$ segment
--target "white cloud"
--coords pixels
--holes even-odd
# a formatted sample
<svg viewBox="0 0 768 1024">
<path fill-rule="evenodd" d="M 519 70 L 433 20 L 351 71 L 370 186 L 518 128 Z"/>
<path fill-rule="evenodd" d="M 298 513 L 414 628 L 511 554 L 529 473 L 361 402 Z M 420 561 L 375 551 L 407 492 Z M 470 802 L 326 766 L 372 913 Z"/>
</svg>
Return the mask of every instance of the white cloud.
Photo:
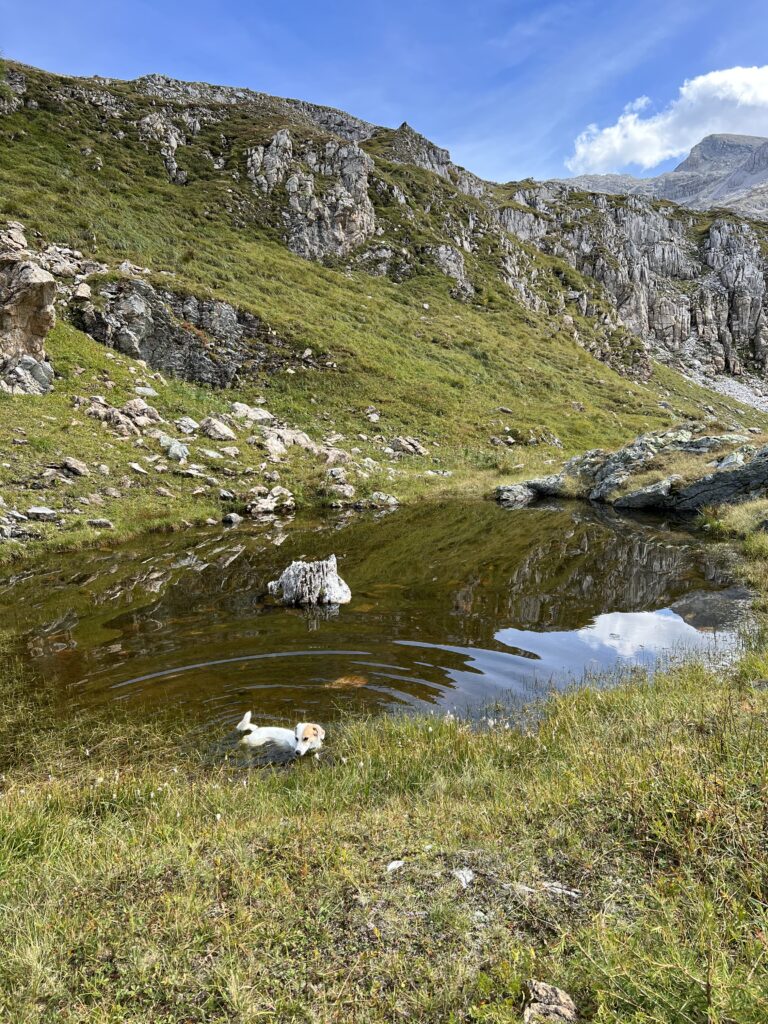
<svg viewBox="0 0 768 1024">
<path fill-rule="evenodd" d="M 660 112 L 643 117 L 641 113 L 650 105 L 648 97 L 640 97 L 627 105 L 615 124 L 602 128 L 592 123 L 575 140 L 574 153 L 565 165 L 574 173 L 595 173 L 615 171 L 634 165 L 647 170 L 670 158 L 684 155 L 707 134 L 718 133 L 768 135 L 768 65 L 758 67 L 736 67 L 710 72 L 685 81 L 676 99 Z"/>
</svg>

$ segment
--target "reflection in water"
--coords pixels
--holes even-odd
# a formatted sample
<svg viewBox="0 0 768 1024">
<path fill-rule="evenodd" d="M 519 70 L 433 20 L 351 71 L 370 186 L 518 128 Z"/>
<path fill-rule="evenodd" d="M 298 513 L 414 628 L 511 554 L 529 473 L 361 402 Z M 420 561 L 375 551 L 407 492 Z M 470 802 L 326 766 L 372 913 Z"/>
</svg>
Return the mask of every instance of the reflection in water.
<svg viewBox="0 0 768 1024">
<path fill-rule="evenodd" d="M 691 534 L 656 522 L 635 522 L 579 505 L 509 511 L 487 502 L 406 508 L 385 517 L 343 517 L 332 523 L 297 522 L 288 532 L 262 526 L 146 538 L 118 549 L 54 556 L 0 583 L 0 613 L 43 674 L 67 702 L 81 704 L 121 700 L 141 711 L 171 703 L 213 723 L 234 721 L 249 706 L 259 721 L 323 720 L 345 711 L 425 705 L 461 706 L 569 681 L 587 672 L 631 664 L 651 665 L 674 649 L 708 649 L 717 633 L 730 637 L 744 594 L 725 590 L 714 548 Z M 354 601 L 330 618 L 279 607 L 265 597 L 266 585 L 292 558 L 320 558 L 335 552 Z M 363 678 L 366 685 L 332 685 L 344 677 Z"/>
</svg>

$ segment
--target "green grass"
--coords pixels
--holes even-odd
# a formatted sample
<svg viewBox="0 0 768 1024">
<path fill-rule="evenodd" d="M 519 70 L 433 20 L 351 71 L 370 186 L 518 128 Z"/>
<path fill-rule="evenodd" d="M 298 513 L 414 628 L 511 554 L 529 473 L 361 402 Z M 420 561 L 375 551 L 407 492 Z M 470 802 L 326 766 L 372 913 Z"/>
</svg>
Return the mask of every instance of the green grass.
<svg viewBox="0 0 768 1024">
<path fill-rule="evenodd" d="M 570 991 L 586 1020 L 642 1024 L 759 1024 L 768 1015 L 765 798 L 768 781 L 768 691 L 694 665 L 608 692 L 588 690 L 551 700 L 539 730 L 473 732 L 465 724 L 433 718 L 382 719 L 345 725 L 332 734 L 328 760 L 302 762 L 289 770 L 247 770 L 195 748 L 194 737 L 177 737 L 169 722 L 137 727 L 128 721 L 52 721 L 43 689 L 31 702 L 22 683 L 4 669 L 0 856 L 1 914 L 0 1013 L 11 1024 L 45 1021 L 274 1022 L 518 1022 L 523 980 L 539 976 Z M 476 879 L 465 891 L 451 871 L 471 867 Z M 548 892 L 546 881 L 580 891 L 576 900 Z M 388 862 L 404 859 L 401 871 L 387 873 Z"/>
</svg>

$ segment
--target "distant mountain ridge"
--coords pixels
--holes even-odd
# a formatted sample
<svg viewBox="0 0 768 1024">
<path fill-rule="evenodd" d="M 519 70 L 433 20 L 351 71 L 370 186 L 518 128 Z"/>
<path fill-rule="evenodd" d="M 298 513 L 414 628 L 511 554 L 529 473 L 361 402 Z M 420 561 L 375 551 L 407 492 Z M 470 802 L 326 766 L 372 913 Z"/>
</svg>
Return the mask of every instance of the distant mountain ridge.
<svg viewBox="0 0 768 1024">
<path fill-rule="evenodd" d="M 707 136 L 692 149 L 688 157 L 673 170 L 652 178 L 640 178 L 624 174 L 597 174 L 557 180 L 567 185 L 587 191 L 665 199 L 695 209 L 728 208 L 746 217 L 768 220 L 768 138 L 733 134 L 713 134 Z"/>
</svg>

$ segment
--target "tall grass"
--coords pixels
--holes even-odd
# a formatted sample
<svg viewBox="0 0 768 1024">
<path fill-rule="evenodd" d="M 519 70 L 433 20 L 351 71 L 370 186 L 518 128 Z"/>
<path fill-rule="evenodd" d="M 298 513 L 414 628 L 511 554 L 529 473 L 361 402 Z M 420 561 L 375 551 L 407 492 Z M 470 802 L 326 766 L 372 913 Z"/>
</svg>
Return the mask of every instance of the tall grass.
<svg viewBox="0 0 768 1024">
<path fill-rule="evenodd" d="M 0 1009 L 9 1022 L 51 1021 L 393 1021 L 518 1022 L 522 981 L 532 974 L 569 989 L 587 1020 L 759 1024 L 768 1016 L 765 963 L 768 928 L 765 795 L 768 782 L 768 692 L 742 681 L 690 665 L 607 692 L 589 689 L 551 700 L 537 729 L 473 731 L 467 724 L 431 716 L 358 722 L 336 730 L 326 758 L 280 769 L 247 769 L 236 759 L 212 758 L 167 724 L 135 726 L 126 720 L 60 722 L 45 711 L 45 693 L 21 704 L 18 678 L 3 711 L 4 778 L 0 807 L 0 883 L 2 890 Z M 453 872 L 460 867 L 475 872 L 466 890 Z"/>
</svg>

